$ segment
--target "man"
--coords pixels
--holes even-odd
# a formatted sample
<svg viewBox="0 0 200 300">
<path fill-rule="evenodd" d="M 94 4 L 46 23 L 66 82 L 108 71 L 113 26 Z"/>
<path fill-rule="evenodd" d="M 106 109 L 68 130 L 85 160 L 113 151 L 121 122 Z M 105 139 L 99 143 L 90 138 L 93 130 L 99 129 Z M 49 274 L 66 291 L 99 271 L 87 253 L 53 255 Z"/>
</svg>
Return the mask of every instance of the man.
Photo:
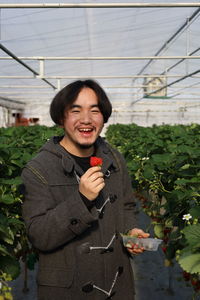
<svg viewBox="0 0 200 300">
<path fill-rule="evenodd" d="M 143 252 L 143 249 L 133 248 L 124 248 L 120 234 L 129 230 L 129 234 L 144 237 L 149 236 L 140 229 L 134 228 L 136 224 L 134 211 L 135 207 L 134 199 L 130 181 L 123 158 L 117 151 L 113 149 L 99 136 L 104 124 L 110 117 L 112 108 L 107 96 L 99 84 L 91 80 L 84 81 L 75 81 L 64 88 L 56 95 L 51 104 L 50 114 L 54 122 L 64 128 L 64 137 L 54 137 L 47 142 L 40 151 L 38 155 L 29 162 L 22 172 L 22 176 L 25 187 L 25 201 L 23 207 L 23 215 L 26 223 L 29 239 L 39 253 L 39 267 L 37 279 L 38 287 L 38 300 L 100 300 L 109 299 L 120 300 L 124 298 L 128 300 L 134 300 L 134 291 L 133 276 L 128 253 L 135 254 Z M 102 166 L 90 166 L 90 156 L 96 156 L 101 158 L 103 162 Z"/>
</svg>

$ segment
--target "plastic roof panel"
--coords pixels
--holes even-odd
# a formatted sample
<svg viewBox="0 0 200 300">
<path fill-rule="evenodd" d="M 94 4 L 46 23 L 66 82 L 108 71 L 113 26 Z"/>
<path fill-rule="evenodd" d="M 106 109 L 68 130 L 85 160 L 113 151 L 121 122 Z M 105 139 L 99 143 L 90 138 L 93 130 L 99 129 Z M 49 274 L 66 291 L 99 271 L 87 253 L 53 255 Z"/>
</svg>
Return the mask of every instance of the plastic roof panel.
<svg viewBox="0 0 200 300">
<path fill-rule="evenodd" d="M 18 57 L 86 57 L 144 57 L 154 56 L 159 50 L 178 30 L 199 7 L 151 8 L 146 8 L 27 8 L 1 8 L 1 44 Z M 124 88 L 130 87 L 130 91 L 137 92 L 126 96 L 129 101 L 140 99 L 143 94 L 143 89 L 134 87 L 144 85 L 144 78 L 128 78 L 139 74 L 143 67 L 147 64 L 149 60 L 86 60 L 45 60 L 45 75 L 48 81 L 56 87 L 62 87 L 77 77 L 87 78 L 93 76 L 102 84 L 111 95 L 112 102 L 119 98 Z M 34 78 L 33 74 L 14 60 L 0 60 L 0 95 L 17 100 L 30 101 L 41 96 L 41 89 L 32 88 L 32 86 L 43 86 L 43 99 L 50 100 L 56 91 L 40 78 Z M 160 52 L 158 56 L 186 56 L 195 51 L 194 56 L 198 56 L 200 26 L 198 13 L 194 19 Z M 167 72 L 177 62 L 181 59 L 158 59 L 151 62 L 140 75 L 159 76 L 166 71 L 167 75 L 183 77 L 200 69 L 199 59 L 184 60 Z M 180 93 L 182 97 L 188 86 L 200 83 L 197 72 L 196 77 L 184 79 L 178 83 L 185 86 Z M 22 60 L 39 74 L 40 70 L 38 60 Z M 11 4 L 19 3 L 24 4 L 28 1 L 1 1 L 0 3 Z M 168 88 L 169 93 L 176 93 L 180 88 L 175 89 L 175 84 Z M 55 0 L 46 1 L 32 1 L 28 3 L 55 3 Z M 70 3 L 97 3 L 97 1 L 70 1 Z M 65 78 L 58 82 L 56 78 L 47 77 L 74 76 L 74 78 Z M 179 77 L 169 77 L 166 83 L 171 83 Z M 1 51 L 0 57 L 9 57 L 6 53 Z M 127 78 L 111 78 L 112 76 L 127 76 Z M 113 1 L 109 3 L 124 3 L 121 1 Z M 19 78 L 9 78 L 9 76 L 22 76 Z M 105 79 L 98 76 L 111 76 Z M 126 3 L 134 3 L 134 1 L 126 1 Z M 113 91 L 120 94 L 112 95 Z M 152 1 L 149 3 L 158 3 L 158 1 Z M 21 89 L 17 86 L 27 86 Z M 108 1 L 101 1 L 101 3 L 108 3 Z M 168 1 L 163 1 L 159 3 L 168 3 Z M 115 89 L 108 87 L 115 85 Z M 180 1 L 172 1 L 178 4 Z M 181 3 L 188 3 L 186 0 Z M 197 0 L 192 3 L 199 3 Z"/>
</svg>

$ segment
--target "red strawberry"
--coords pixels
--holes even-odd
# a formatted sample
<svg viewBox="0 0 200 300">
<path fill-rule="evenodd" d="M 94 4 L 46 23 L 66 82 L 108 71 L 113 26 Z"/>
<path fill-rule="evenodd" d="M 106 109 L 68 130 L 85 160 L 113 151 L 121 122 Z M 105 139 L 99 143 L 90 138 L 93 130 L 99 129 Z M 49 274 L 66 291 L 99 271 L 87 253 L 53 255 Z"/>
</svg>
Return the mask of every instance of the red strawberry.
<svg viewBox="0 0 200 300">
<path fill-rule="evenodd" d="M 168 227 L 164 228 L 164 234 L 166 235 L 171 232 L 171 228 L 166 228 Z"/>
<path fill-rule="evenodd" d="M 198 280 L 196 279 L 192 279 L 191 282 L 192 285 L 195 286 L 198 284 Z"/>
<path fill-rule="evenodd" d="M 185 271 L 183 271 L 183 276 L 186 281 L 189 281 L 190 279 L 190 273 L 189 273 Z"/>
<path fill-rule="evenodd" d="M 91 167 L 98 166 L 102 166 L 103 160 L 102 162 L 102 158 L 93 156 L 90 158 L 90 165 Z"/>
</svg>

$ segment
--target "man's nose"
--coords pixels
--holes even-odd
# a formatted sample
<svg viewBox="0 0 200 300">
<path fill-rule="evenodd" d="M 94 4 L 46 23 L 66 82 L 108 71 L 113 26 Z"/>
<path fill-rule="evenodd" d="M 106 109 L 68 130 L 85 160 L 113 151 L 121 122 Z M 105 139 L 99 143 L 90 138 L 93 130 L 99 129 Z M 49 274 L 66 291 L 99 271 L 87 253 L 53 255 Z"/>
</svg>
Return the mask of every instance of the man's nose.
<svg viewBox="0 0 200 300">
<path fill-rule="evenodd" d="M 80 117 L 80 121 L 86 123 L 92 122 L 91 121 L 91 116 L 90 112 L 82 112 Z"/>
</svg>

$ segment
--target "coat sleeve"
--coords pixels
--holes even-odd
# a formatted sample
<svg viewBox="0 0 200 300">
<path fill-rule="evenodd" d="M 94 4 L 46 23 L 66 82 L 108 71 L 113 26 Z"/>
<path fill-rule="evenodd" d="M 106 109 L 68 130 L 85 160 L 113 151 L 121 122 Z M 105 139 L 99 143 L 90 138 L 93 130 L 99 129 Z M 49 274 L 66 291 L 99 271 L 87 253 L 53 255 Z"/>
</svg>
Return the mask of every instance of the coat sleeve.
<svg viewBox="0 0 200 300">
<path fill-rule="evenodd" d="M 23 212 L 23 216 L 26 226 L 29 239 L 33 246 L 42 251 L 51 251 L 67 243 L 72 241 L 72 239 L 86 231 L 90 227 L 93 222 L 97 220 L 97 216 L 93 215 L 86 207 L 82 200 L 78 189 L 72 193 L 67 195 L 67 199 L 56 205 L 47 182 L 41 177 L 33 173 L 28 167 L 24 167 L 22 174 L 22 178 L 25 188 L 24 201 L 22 210 Z M 69 205 L 69 203 L 73 203 L 73 205 Z"/>
</svg>

